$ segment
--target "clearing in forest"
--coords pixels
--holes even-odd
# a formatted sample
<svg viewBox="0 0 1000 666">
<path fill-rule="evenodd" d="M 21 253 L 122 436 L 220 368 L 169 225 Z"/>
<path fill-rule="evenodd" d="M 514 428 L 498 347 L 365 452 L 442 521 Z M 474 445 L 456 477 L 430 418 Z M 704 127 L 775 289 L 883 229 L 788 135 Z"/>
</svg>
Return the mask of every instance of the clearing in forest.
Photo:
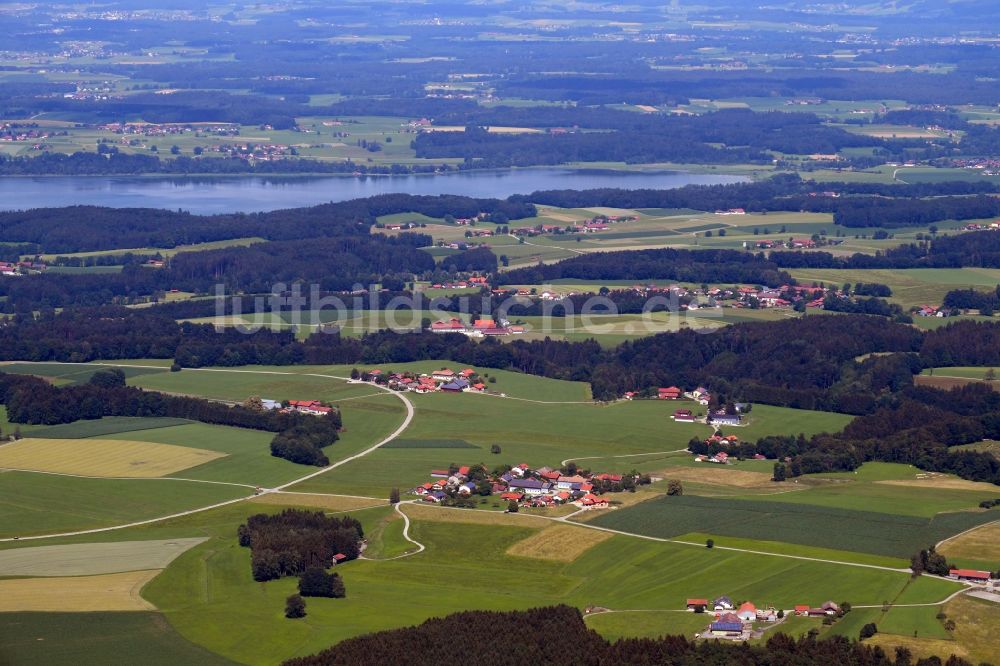
<svg viewBox="0 0 1000 666">
<path fill-rule="evenodd" d="M 85 439 L 56 439 L 26 438 L 0 446 L 0 468 L 38 471 L 96 477 L 125 477 L 148 478 L 164 476 L 218 459 L 227 455 L 219 452 L 182 446 L 125 440 Z"/>
</svg>

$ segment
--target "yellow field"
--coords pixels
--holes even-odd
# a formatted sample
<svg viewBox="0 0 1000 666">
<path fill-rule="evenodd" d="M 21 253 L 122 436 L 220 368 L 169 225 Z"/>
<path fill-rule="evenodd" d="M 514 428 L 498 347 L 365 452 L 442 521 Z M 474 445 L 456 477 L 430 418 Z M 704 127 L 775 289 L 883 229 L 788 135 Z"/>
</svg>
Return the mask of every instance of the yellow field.
<svg viewBox="0 0 1000 666">
<path fill-rule="evenodd" d="M 955 558 L 963 558 L 988 561 L 1000 560 L 1000 522 L 994 522 L 975 529 L 946 542 L 941 545 L 941 552 L 948 557 Z"/>
<path fill-rule="evenodd" d="M 404 504 L 401 508 L 404 513 L 412 519 L 438 522 L 504 525 L 532 528 L 541 528 L 551 525 L 551 521 L 534 516 L 468 509 L 451 509 L 421 504 Z"/>
<path fill-rule="evenodd" d="M 154 606 L 141 598 L 140 591 L 144 585 L 154 578 L 161 570 L 140 571 L 91 576 L 60 578 L 35 578 L 0 580 L 0 612 L 42 611 L 51 612 L 136 611 L 156 610 Z"/>
<path fill-rule="evenodd" d="M 879 646 L 888 654 L 893 654 L 896 647 L 904 647 L 910 650 L 915 659 L 928 658 L 932 656 L 937 656 L 946 659 L 951 655 L 968 659 L 968 651 L 956 641 L 950 640 L 908 637 L 879 633 L 863 642 L 868 645 Z"/>
<path fill-rule="evenodd" d="M 770 475 L 765 473 L 737 470 L 728 470 L 719 466 L 712 466 L 708 463 L 702 468 L 686 467 L 671 467 L 655 474 L 667 480 L 672 479 L 740 488 L 746 488 L 773 485 Z"/>
<path fill-rule="evenodd" d="M 997 610 L 997 604 L 987 601 L 968 597 L 960 596 L 945 605 L 943 609 L 948 618 L 954 620 L 956 624 L 953 641 L 946 640 L 906 637 L 879 633 L 864 643 L 878 645 L 891 654 L 896 646 L 903 646 L 910 649 L 915 659 L 929 657 L 935 654 L 945 660 L 952 653 L 973 663 L 996 663 L 997 642 L 996 637 L 1000 629 L 1000 614 Z"/>
<path fill-rule="evenodd" d="M 348 511 L 386 505 L 388 501 L 353 497 L 330 495 L 318 495 L 294 493 L 268 493 L 249 500 L 253 503 L 281 506 L 291 506 L 315 508 L 330 511 Z"/>
<path fill-rule="evenodd" d="M 563 525 L 556 525 L 542 530 L 510 546 L 506 551 L 508 555 L 561 562 L 572 562 L 589 549 L 614 535 L 597 530 Z"/>
<path fill-rule="evenodd" d="M 992 484 L 983 482 L 975 482 L 939 474 L 925 473 L 913 479 L 893 480 L 885 480 L 875 482 L 880 484 L 937 489 L 964 490 L 996 493 L 996 486 Z"/>
<path fill-rule="evenodd" d="M 223 453 L 207 450 L 174 445 L 124 440 L 84 439 L 54 439 L 26 438 L 15 442 L 0 445 L 0 468 L 18 469 L 96 477 L 124 477 L 147 478 L 164 476 L 224 457 Z"/>
</svg>

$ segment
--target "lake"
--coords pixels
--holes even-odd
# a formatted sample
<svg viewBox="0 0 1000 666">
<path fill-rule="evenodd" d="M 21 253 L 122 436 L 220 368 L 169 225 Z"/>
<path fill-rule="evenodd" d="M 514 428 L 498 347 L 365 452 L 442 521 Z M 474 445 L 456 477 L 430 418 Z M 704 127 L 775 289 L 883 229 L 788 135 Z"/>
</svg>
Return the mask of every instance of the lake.
<svg viewBox="0 0 1000 666">
<path fill-rule="evenodd" d="M 719 184 L 743 182 L 749 179 L 732 175 L 698 174 L 674 171 L 646 172 L 579 170 L 560 168 L 538 168 L 502 171 L 481 171 L 425 175 L 386 176 L 276 177 L 184 178 L 162 177 L 84 177 L 68 176 L 0 178 L 0 210 L 19 210 L 31 208 L 82 205 L 179 209 L 202 214 L 263 211 L 306 206 L 390 193 L 425 195 L 454 194 L 483 198 L 500 198 L 542 190 L 561 189 L 583 190 L 601 188 L 644 189 L 670 189 L 692 184 Z"/>
</svg>

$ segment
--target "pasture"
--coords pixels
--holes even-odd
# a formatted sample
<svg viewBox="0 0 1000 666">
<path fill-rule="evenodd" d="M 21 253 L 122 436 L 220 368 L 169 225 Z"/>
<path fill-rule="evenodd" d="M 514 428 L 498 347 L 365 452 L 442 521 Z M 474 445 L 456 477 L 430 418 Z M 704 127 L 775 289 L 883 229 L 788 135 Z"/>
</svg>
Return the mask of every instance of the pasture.
<svg viewBox="0 0 1000 666">
<path fill-rule="evenodd" d="M 10 471 L 0 473 L 0 537 L 24 536 L 96 528 L 153 518 L 249 495 L 251 489 L 223 485 L 156 479 L 104 479 L 72 477 Z"/>
<path fill-rule="evenodd" d="M 600 456 L 682 449 L 692 436 L 706 437 L 711 432 L 705 425 L 676 423 L 669 418 L 673 408 L 661 401 L 639 401 L 604 404 L 545 404 L 470 394 L 427 394 L 409 396 L 416 408 L 416 415 L 405 434 L 406 439 L 429 440 L 464 440 L 478 449 L 395 448 L 378 450 L 363 458 L 299 485 L 293 490 L 383 496 L 393 487 L 407 489 L 427 480 L 429 471 L 452 463 L 471 464 L 482 462 L 491 467 L 501 463 L 558 466 L 562 460 L 582 456 Z M 500 455 L 490 454 L 492 443 L 501 446 Z M 626 432 L 620 425 L 627 421 L 630 425 Z"/>
<path fill-rule="evenodd" d="M 47 439 L 77 439 L 121 434 L 189 424 L 193 422 L 185 419 L 162 417 L 104 417 L 99 419 L 78 421 L 72 423 L 42 427 L 31 431 L 32 435 Z"/>
<path fill-rule="evenodd" d="M 837 508 L 785 501 L 766 501 L 778 497 L 798 497 L 798 494 L 740 499 L 738 504 L 729 499 L 689 496 L 659 498 L 593 518 L 591 524 L 623 531 L 669 539 L 693 532 L 707 532 L 714 535 L 788 543 L 904 558 L 947 537 L 980 524 L 1000 518 L 1000 511 L 966 511 L 940 514 L 931 518 Z"/>
<path fill-rule="evenodd" d="M 863 282 L 874 282 L 888 285 L 894 294 L 887 300 L 898 303 L 905 308 L 926 305 L 940 305 L 946 293 L 954 289 L 971 288 L 982 289 L 995 287 L 1000 281 L 1000 269 L 979 268 L 929 269 L 797 269 L 788 271 L 799 281 L 804 283 L 821 282 L 829 285 L 856 284 Z"/>
<path fill-rule="evenodd" d="M 705 630 L 710 620 L 708 615 L 691 613 L 679 610 L 624 610 L 626 611 L 601 612 L 584 616 L 585 624 L 611 642 L 624 638 L 644 637 L 655 638 L 666 635 L 682 635 L 690 638 L 695 634 Z"/>
<path fill-rule="evenodd" d="M 72 666 L 106 663 L 111 654 L 119 663 L 140 664 L 147 666 L 174 666 L 178 664 L 196 664 L 200 666 L 231 666 L 231 662 L 185 640 L 175 631 L 159 612 L 109 612 L 63 613 L 32 612 L 28 613 L 0 613 L 0 633 L 4 638 L 0 651 L 0 662 L 16 664 L 45 664 L 49 666 Z"/>
<path fill-rule="evenodd" d="M 56 439 L 26 438 L 0 445 L 0 468 L 46 472 L 96 477 L 119 477 L 146 478 L 168 476 L 189 468 L 204 464 L 225 456 L 221 453 L 189 447 L 128 440 L 96 439 Z"/>
<path fill-rule="evenodd" d="M 897 597 L 910 578 L 902 573 L 715 550 L 613 536 L 588 549 L 571 562 L 509 555 L 507 550 L 551 528 L 551 521 L 525 516 L 407 505 L 403 509 L 412 520 L 411 536 L 428 548 L 422 553 L 393 561 L 354 561 L 338 569 L 349 591 L 346 600 L 310 599 L 306 621 L 292 623 L 279 620 L 284 598 L 295 586 L 293 578 L 261 584 L 250 579 L 249 552 L 237 546 L 233 528 L 251 508 L 238 506 L 189 517 L 178 523 L 213 536 L 208 541 L 182 555 L 144 591 L 185 638 L 234 660 L 252 664 L 269 664 L 362 633 L 412 624 L 443 613 L 478 608 L 499 610 L 566 602 L 575 606 L 598 605 L 614 609 L 682 609 L 686 597 L 728 595 L 782 605 L 847 599 L 856 604 L 876 603 Z M 956 588 L 954 583 L 920 580 L 915 583 L 932 602 Z M 363 511 L 357 514 L 367 529 L 382 519 Z M 394 540 L 390 532 L 398 522 L 390 520 L 380 532 Z M 669 561 L 673 575 L 663 577 L 660 563 Z M 246 639 L 267 631 L 267 644 Z M 227 618 L 225 623 L 205 621 L 209 618 Z M 496 580 L 517 581 L 509 585 L 496 585 Z M 463 580 L 460 590 L 447 582 Z"/>
<path fill-rule="evenodd" d="M 159 569 L 164 568 L 182 553 L 204 541 L 203 537 L 189 538 L 38 546 L 14 549 L 0 550 L 0 577 L 49 577 L 93 575 Z"/>
<path fill-rule="evenodd" d="M 140 596 L 140 590 L 159 574 L 160 570 L 146 570 L 90 576 L 51 578 L 25 578 L 0 580 L 0 613 L 32 611 L 59 612 L 129 611 L 153 610 L 153 606 Z"/>
</svg>

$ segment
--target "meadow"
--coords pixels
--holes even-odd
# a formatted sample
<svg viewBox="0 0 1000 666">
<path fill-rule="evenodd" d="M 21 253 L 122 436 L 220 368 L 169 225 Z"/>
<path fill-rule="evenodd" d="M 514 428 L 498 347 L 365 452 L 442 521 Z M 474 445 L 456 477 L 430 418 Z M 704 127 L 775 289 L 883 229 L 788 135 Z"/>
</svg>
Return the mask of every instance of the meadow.
<svg viewBox="0 0 1000 666">
<path fill-rule="evenodd" d="M 591 524 L 623 531 L 669 539 L 693 532 L 705 532 L 714 535 L 773 541 L 904 558 L 942 539 L 975 526 L 1000 518 L 1000 511 L 968 511 L 940 514 L 930 519 L 918 517 L 821 506 L 803 502 L 769 501 L 765 498 L 733 500 L 685 495 L 681 497 L 663 497 L 593 518 Z"/>
<path fill-rule="evenodd" d="M 893 294 L 888 300 L 898 303 L 905 308 L 927 305 L 939 306 L 948 291 L 970 287 L 980 289 L 995 287 L 1000 281 L 1000 269 L 978 268 L 957 268 L 953 269 L 910 269 L 900 270 L 878 269 L 798 269 L 789 271 L 798 281 L 806 283 L 821 282 L 828 285 L 857 284 L 863 282 L 872 282 L 886 284 L 892 289 Z"/>
<path fill-rule="evenodd" d="M 104 663 L 112 653 L 121 663 L 140 663 L 150 666 L 174 666 L 178 664 L 197 664 L 201 666 L 227 666 L 232 662 L 191 643 L 179 635 L 159 612 L 117 612 L 61 613 L 32 612 L 28 613 L 0 613 L 0 635 L 5 636 L 0 651 L 0 659 L 8 663 L 29 663 L 56 666 L 74 666 L 84 663 Z"/>
<path fill-rule="evenodd" d="M 616 609 L 679 610 L 687 597 L 726 594 L 790 607 L 795 603 L 821 603 L 829 598 L 876 604 L 897 597 L 910 578 L 900 573 L 676 545 L 615 536 L 593 545 L 569 561 L 510 555 L 508 550 L 538 535 L 547 521 L 510 515 L 511 524 L 493 523 L 492 518 L 505 516 L 479 513 L 423 507 L 411 514 L 411 536 L 428 547 L 423 553 L 392 561 L 355 561 L 339 568 L 348 590 L 346 600 L 309 599 L 305 621 L 291 623 L 280 618 L 283 600 L 295 584 L 288 579 L 258 585 L 249 578 L 249 551 L 237 547 L 232 527 L 247 508 L 231 507 L 184 519 L 193 531 L 212 535 L 209 541 L 182 555 L 143 591 L 146 597 L 162 610 L 177 630 L 188 639 L 232 659 L 252 664 L 271 663 L 295 654 L 304 654 L 346 637 L 370 631 L 415 623 L 438 614 L 473 608 L 509 609 L 563 602 L 579 606 L 598 605 Z M 919 580 L 920 594 L 933 602 L 955 588 L 954 583 Z M 690 614 L 663 613 L 662 631 L 690 632 Z M 433 519 L 445 513 L 463 516 L 462 539 L 455 539 L 455 524 Z M 377 509 L 354 513 L 366 526 L 380 522 Z M 265 646 L 247 638 L 267 630 L 270 639 Z M 656 562 L 669 561 L 673 575 L 665 577 Z M 497 580 L 518 581 L 510 585 L 496 585 Z M 448 582 L 462 580 L 460 588 Z"/>
<path fill-rule="evenodd" d="M 9 471 L 0 473 L 0 537 L 23 536 L 102 527 L 153 518 L 249 495 L 249 488 L 181 481 L 137 479 L 93 479 Z"/>
</svg>

